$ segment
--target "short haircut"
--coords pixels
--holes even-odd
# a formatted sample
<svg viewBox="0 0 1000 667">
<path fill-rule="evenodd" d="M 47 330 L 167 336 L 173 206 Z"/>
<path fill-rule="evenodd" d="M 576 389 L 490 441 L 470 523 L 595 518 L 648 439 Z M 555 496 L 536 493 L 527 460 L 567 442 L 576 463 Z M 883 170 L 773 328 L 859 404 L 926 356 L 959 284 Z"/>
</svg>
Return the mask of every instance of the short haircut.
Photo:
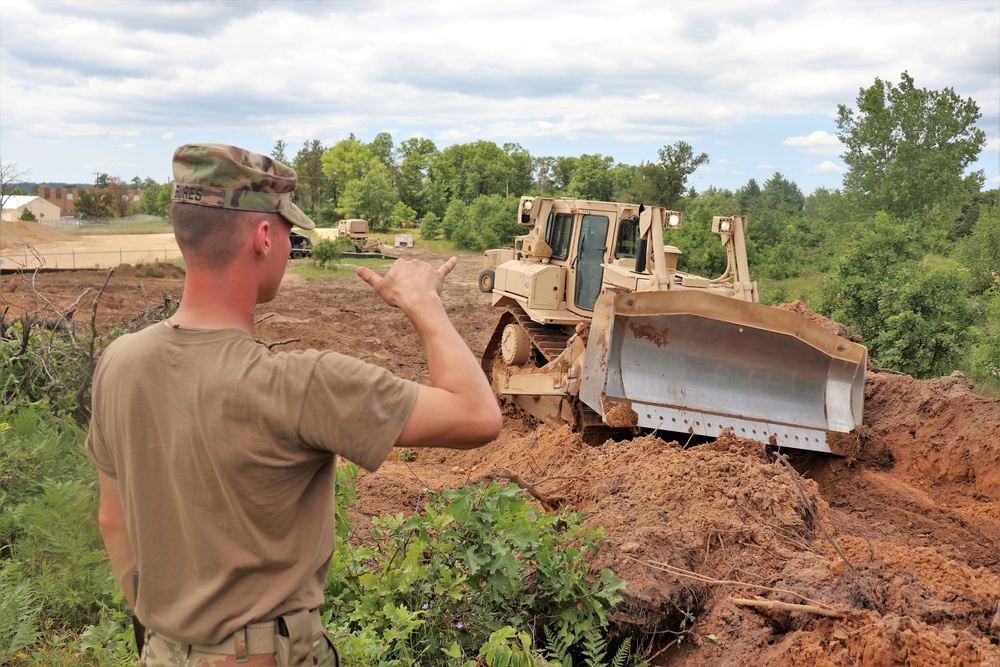
<svg viewBox="0 0 1000 667">
<path fill-rule="evenodd" d="M 267 220 L 277 229 L 282 229 L 284 222 L 279 213 L 246 211 L 210 207 L 180 202 L 173 202 L 170 208 L 170 217 L 178 246 L 183 251 L 193 253 L 198 259 L 215 268 L 223 268 L 233 261 L 244 242 L 256 224 L 262 220 Z"/>
</svg>

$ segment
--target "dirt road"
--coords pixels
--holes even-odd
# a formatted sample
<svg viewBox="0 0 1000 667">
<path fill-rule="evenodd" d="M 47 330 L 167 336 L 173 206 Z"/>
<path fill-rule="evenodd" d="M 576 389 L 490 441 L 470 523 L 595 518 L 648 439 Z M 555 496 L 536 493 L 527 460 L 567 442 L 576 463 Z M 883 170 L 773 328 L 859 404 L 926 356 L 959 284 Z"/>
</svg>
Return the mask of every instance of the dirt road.
<svg viewBox="0 0 1000 667">
<path fill-rule="evenodd" d="M 603 526 L 610 545 L 595 558 L 594 567 L 610 567 L 628 582 L 626 603 L 616 619 L 618 631 L 634 638 L 633 646 L 657 654 L 653 664 L 683 666 L 1000 665 L 1000 401 L 975 396 L 961 375 L 920 382 L 905 375 L 868 372 L 864 427 L 853 436 L 854 455 L 848 458 L 791 454 L 792 470 L 757 442 L 728 437 L 688 450 L 650 436 L 591 449 L 570 432 L 551 430 L 509 413 L 499 439 L 480 450 L 442 454 L 440 450 L 417 450 L 415 461 L 403 462 L 393 455 L 377 473 L 363 475 L 359 483 L 362 525 L 372 515 L 416 511 L 424 488 L 443 489 L 517 473 L 550 505 L 572 506 L 589 513 L 588 523 Z M 267 341 L 290 341 L 279 349 L 328 348 L 351 354 L 420 382 L 427 379 L 423 354 L 410 324 L 357 278 L 309 279 L 294 275 L 294 262 L 276 301 L 259 307 L 257 336 Z M 72 304 L 87 286 L 95 288 L 77 309 L 89 317 L 93 297 L 106 272 L 82 271 L 39 274 L 34 291 L 23 277 L 9 273 L 0 278 L 0 311 L 9 307 L 9 316 L 44 305 L 35 289 L 59 306 Z M 463 257 L 442 294 L 450 315 L 474 353 L 480 355 L 498 317 L 475 285 L 480 260 Z M 98 305 L 99 322 L 114 322 L 166 294 L 180 296 L 182 276 L 178 268 L 154 277 L 147 268 L 120 267 Z M 693 632 L 673 645 L 686 613 L 695 617 Z"/>
</svg>

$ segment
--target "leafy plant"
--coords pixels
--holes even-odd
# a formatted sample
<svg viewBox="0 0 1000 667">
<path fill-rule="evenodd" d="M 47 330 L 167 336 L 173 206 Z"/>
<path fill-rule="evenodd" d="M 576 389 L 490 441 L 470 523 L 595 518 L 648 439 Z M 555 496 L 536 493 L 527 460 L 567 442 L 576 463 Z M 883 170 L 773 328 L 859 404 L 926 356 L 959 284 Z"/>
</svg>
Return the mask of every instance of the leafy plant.
<svg viewBox="0 0 1000 667">
<path fill-rule="evenodd" d="M 135 662 L 130 628 L 126 627 L 124 599 L 108 563 L 95 521 L 98 497 L 95 470 L 83 451 L 84 432 L 70 416 L 55 417 L 45 400 L 34 403 L 6 406 L 0 413 L 0 471 L 0 582 L 0 664 L 59 665 L 77 661 L 86 653 L 89 664 L 125 665 Z"/>
<path fill-rule="evenodd" d="M 358 661 L 365 662 L 378 655 L 380 664 L 451 664 L 457 656 L 474 656 L 495 633 L 506 628 L 530 628 L 534 634 L 544 628 L 561 646 L 574 647 L 593 634 L 607 631 L 609 612 L 622 600 L 619 592 L 625 583 L 606 570 L 595 578 L 589 576 L 584 555 L 598 551 L 602 533 L 582 527 L 582 514 L 571 512 L 546 514 L 527 501 L 518 486 L 500 488 L 496 483 L 431 494 L 422 514 L 409 518 L 399 515 L 374 519 L 369 541 L 357 546 L 342 541 L 334 554 L 326 591 L 331 621 L 350 661 L 350 651 L 359 651 Z M 496 658 L 503 652 L 498 648 L 492 655 Z M 496 641 L 513 635 L 496 635 Z"/>
<path fill-rule="evenodd" d="M 350 238 L 341 236 L 336 239 L 324 239 L 320 241 L 313 246 L 311 255 L 314 263 L 321 268 L 327 268 L 332 265 L 340 263 L 345 252 L 354 252 L 355 248 L 353 241 Z"/>
<path fill-rule="evenodd" d="M 38 621 L 41 605 L 31 580 L 22 576 L 16 564 L 6 562 L 0 568 L 0 664 L 10 664 L 21 651 L 32 644 L 39 638 Z"/>
</svg>

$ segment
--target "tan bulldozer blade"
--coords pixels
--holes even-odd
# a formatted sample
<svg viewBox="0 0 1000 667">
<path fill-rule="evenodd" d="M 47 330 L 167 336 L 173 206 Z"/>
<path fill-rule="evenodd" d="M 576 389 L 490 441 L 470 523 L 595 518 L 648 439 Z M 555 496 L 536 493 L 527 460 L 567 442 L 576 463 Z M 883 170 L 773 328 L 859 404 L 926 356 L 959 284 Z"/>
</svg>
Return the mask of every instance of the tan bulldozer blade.
<svg viewBox="0 0 1000 667">
<path fill-rule="evenodd" d="M 698 291 L 603 293 L 595 306 L 579 398 L 613 426 L 634 426 L 716 437 L 726 427 L 737 435 L 791 448 L 830 452 L 827 432 L 848 432 L 861 423 L 867 351 L 864 347 L 840 337 L 799 314 Z"/>
</svg>

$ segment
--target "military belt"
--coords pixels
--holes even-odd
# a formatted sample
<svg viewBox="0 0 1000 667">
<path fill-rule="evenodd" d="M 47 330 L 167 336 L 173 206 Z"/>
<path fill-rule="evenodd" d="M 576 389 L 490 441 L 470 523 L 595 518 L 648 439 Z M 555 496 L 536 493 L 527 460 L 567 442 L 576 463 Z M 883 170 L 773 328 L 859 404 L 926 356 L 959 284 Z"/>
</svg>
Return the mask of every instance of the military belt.
<svg viewBox="0 0 1000 667">
<path fill-rule="evenodd" d="M 199 652 L 217 655 L 230 655 L 243 658 L 249 655 L 268 654 L 274 654 L 276 650 L 275 636 L 284 634 L 281 630 L 278 620 L 253 623 L 237 630 L 217 644 L 189 644 L 169 637 L 161 633 L 151 632 L 159 635 L 163 639 L 175 644 L 181 645 L 188 653 Z M 318 610 L 312 610 L 309 614 L 309 621 L 311 626 L 312 634 L 319 634 L 324 630 Z"/>
</svg>

